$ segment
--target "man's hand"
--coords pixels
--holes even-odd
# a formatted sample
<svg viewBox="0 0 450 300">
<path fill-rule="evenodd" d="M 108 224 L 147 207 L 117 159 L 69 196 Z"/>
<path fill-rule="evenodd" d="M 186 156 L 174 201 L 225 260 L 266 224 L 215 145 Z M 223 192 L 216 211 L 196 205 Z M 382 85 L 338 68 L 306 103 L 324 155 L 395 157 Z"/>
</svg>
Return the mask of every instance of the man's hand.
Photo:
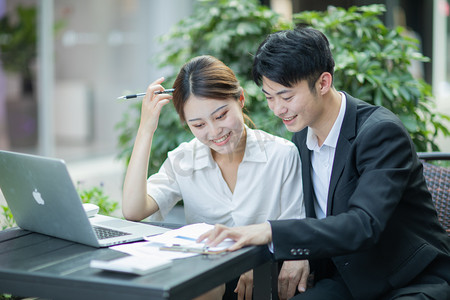
<svg viewBox="0 0 450 300">
<path fill-rule="evenodd" d="M 286 261 L 284 262 L 278 277 L 278 293 L 280 300 L 290 299 L 295 295 L 296 289 L 300 292 L 305 292 L 307 285 L 307 281 L 310 271 L 309 263 L 308 260 L 297 260 L 293 261 Z"/>
<path fill-rule="evenodd" d="M 236 243 L 227 250 L 232 251 L 237 250 L 245 246 L 252 245 L 262 245 L 270 243 L 272 239 L 272 233 L 270 224 L 267 221 L 266 223 L 237 227 L 230 228 L 223 225 L 218 224 L 211 230 L 201 235 L 197 240 L 197 243 L 207 239 L 207 245 L 212 247 L 217 246 L 221 242 L 227 238 L 233 239 Z"/>
<path fill-rule="evenodd" d="M 238 300 L 252 300 L 253 284 L 253 270 L 250 270 L 240 276 L 237 286 L 234 292 L 238 294 Z"/>
</svg>

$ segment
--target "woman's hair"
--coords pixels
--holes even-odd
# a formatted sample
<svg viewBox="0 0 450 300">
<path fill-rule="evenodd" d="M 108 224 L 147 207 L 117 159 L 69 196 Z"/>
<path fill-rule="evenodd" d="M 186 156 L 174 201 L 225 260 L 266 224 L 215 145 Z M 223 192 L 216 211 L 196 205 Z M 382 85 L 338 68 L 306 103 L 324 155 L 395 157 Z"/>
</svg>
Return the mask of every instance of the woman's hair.
<svg viewBox="0 0 450 300">
<path fill-rule="evenodd" d="M 281 31 L 268 35 L 266 39 L 262 42 L 258 49 L 254 59 L 252 74 L 255 82 L 260 86 L 263 76 L 286 87 L 291 87 L 302 80 L 307 80 L 310 90 L 314 92 L 314 86 L 316 81 L 323 72 L 328 72 L 333 76 L 334 67 L 335 63 L 331 52 L 328 40 L 323 33 L 315 29 L 308 27 L 300 27 L 296 29 Z"/>
<path fill-rule="evenodd" d="M 213 56 L 203 55 L 194 58 L 187 62 L 181 69 L 174 83 L 173 102 L 175 108 L 182 122 L 185 122 L 184 105 L 191 95 L 198 97 L 218 100 L 237 99 L 238 101 L 243 90 L 233 71 L 221 61 Z M 244 120 L 249 118 L 244 113 Z"/>
</svg>

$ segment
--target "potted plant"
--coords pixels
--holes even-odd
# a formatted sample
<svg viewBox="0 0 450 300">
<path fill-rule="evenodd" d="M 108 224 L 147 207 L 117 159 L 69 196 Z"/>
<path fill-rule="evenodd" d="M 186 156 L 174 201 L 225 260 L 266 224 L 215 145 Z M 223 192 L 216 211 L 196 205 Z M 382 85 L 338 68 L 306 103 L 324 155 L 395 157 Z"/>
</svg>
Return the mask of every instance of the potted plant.
<svg viewBox="0 0 450 300">
<path fill-rule="evenodd" d="M 19 89 L 15 96 L 8 95 L 6 103 L 8 133 L 10 145 L 14 147 L 23 147 L 36 145 L 37 139 L 37 105 L 34 85 L 35 79 L 33 68 L 36 58 L 37 51 L 36 46 L 37 41 L 36 22 L 36 7 L 32 6 L 28 7 L 18 5 L 15 11 L 15 14 L 7 15 L 0 19 L 0 55 L 1 65 L 9 78 L 17 78 Z"/>
</svg>

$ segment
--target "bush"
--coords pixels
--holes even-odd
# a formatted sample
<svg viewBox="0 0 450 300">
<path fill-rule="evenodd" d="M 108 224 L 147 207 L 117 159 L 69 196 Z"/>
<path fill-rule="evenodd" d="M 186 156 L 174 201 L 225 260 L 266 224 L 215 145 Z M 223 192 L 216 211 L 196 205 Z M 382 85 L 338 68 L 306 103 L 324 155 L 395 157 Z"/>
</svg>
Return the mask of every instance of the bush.
<svg viewBox="0 0 450 300">
<path fill-rule="evenodd" d="M 317 12 L 309 11 L 296 14 L 293 18 L 296 24 L 300 23 L 307 24 L 325 33 L 329 40 L 336 63 L 334 81 L 335 87 L 367 102 L 386 107 L 399 117 L 409 132 L 414 143 L 417 151 L 440 150 L 434 141 L 439 131 L 448 137 L 450 133 L 444 124 L 450 120 L 448 116 L 433 111 L 434 101 L 430 85 L 423 80 L 414 78 L 408 69 L 413 60 L 425 62 L 430 60 L 420 53 L 417 40 L 402 35 L 405 29 L 401 27 L 393 29 L 386 28 L 378 17 L 386 11 L 383 5 L 372 5 L 360 7 L 352 7 L 347 10 L 333 7 L 325 12 Z"/>
<path fill-rule="evenodd" d="M 108 195 L 106 195 L 103 188 L 103 184 L 97 187 L 95 186 L 88 189 L 81 189 L 80 187 L 81 183 L 79 181 L 78 184 L 77 191 L 81 199 L 82 203 L 90 203 L 95 204 L 99 206 L 99 214 L 110 216 L 118 207 L 118 202 L 110 200 Z M 16 226 L 15 220 L 9 207 L 7 206 L 1 205 L 1 210 L 0 215 L 2 220 L 1 224 L 2 230 Z M 0 300 L 2 299 L 0 294 Z"/>
<path fill-rule="evenodd" d="M 118 207 L 118 202 L 116 201 L 110 200 L 108 195 L 104 191 L 103 183 L 100 183 L 99 187 L 95 186 L 88 189 L 80 189 L 81 182 L 78 183 L 77 191 L 81 199 L 82 203 L 91 203 L 97 205 L 99 208 L 99 214 L 111 216 Z"/>
<path fill-rule="evenodd" d="M 186 61 L 195 56 L 206 54 L 215 56 L 220 59 L 234 71 L 246 92 L 246 104 L 247 112 L 258 128 L 289 139 L 291 135 L 268 108 L 263 93 L 251 80 L 252 55 L 267 34 L 280 30 L 292 28 L 298 24 L 308 24 L 324 32 L 329 39 L 336 62 L 334 84 L 336 88 L 373 104 L 385 106 L 399 116 L 410 133 L 418 151 L 439 150 L 434 141 L 439 131 L 446 136 L 450 135 L 443 122 L 450 120 L 448 116 L 433 112 L 433 101 L 430 86 L 423 81 L 414 79 L 407 69 L 413 60 L 428 61 L 418 50 L 416 41 L 401 35 L 403 28 L 387 29 L 378 18 L 385 10 L 384 6 L 378 5 L 355 7 L 348 9 L 334 8 L 324 12 L 309 11 L 294 15 L 292 22 L 285 22 L 279 15 L 265 7 L 257 4 L 257 0 L 204 0 L 198 2 L 191 17 L 182 20 L 166 35 L 160 39 L 166 48 L 156 58 L 161 67 L 172 67 L 175 74 Z M 151 163 L 149 167 L 149 173 L 155 173 L 166 157 L 166 153 L 192 137 L 188 129 L 182 126 L 175 111 L 172 106 L 166 106 L 162 112 L 158 129 L 153 139 Z M 117 126 L 120 133 L 119 141 L 120 155 L 128 164 L 139 122 L 140 103 L 136 103 Z M 166 86 L 172 86 L 174 75 L 167 80 Z"/>
</svg>

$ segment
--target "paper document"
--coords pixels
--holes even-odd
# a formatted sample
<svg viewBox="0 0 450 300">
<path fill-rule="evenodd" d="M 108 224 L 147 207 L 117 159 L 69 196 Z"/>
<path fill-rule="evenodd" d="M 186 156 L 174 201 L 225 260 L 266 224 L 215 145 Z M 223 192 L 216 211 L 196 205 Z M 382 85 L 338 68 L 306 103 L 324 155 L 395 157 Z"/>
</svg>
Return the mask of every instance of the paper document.
<svg viewBox="0 0 450 300">
<path fill-rule="evenodd" d="M 128 273 L 140 275 L 145 275 L 169 267 L 173 264 L 171 260 L 163 259 L 157 256 L 151 257 L 149 256 L 144 259 L 140 257 L 136 256 L 128 256 L 125 257 L 108 261 L 95 260 L 91 260 L 90 265 L 92 268 L 96 268 L 104 270 Z"/>
<path fill-rule="evenodd" d="M 228 238 L 215 247 L 208 247 L 205 242 L 197 243 L 196 241 L 199 236 L 215 227 L 213 225 L 202 223 L 193 224 L 184 226 L 178 229 L 172 230 L 159 235 L 146 237 L 145 239 L 153 243 L 158 243 L 162 245 L 159 249 L 172 251 L 193 253 L 212 254 L 224 252 L 236 242 Z"/>
<path fill-rule="evenodd" d="M 144 258 L 148 256 L 156 256 L 160 258 L 165 259 L 171 260 L 185 258 L 197 255 L 196 253 L 161 251 L 160 247 L 164 246 L 164 244 L 150 242 L 148 241 L 142 241 L 144 242 L 139 242 L 124 244 L 116 245 L 109 248 L 111 249 L 132 255 L 137 256 Z"/>
</svg>

